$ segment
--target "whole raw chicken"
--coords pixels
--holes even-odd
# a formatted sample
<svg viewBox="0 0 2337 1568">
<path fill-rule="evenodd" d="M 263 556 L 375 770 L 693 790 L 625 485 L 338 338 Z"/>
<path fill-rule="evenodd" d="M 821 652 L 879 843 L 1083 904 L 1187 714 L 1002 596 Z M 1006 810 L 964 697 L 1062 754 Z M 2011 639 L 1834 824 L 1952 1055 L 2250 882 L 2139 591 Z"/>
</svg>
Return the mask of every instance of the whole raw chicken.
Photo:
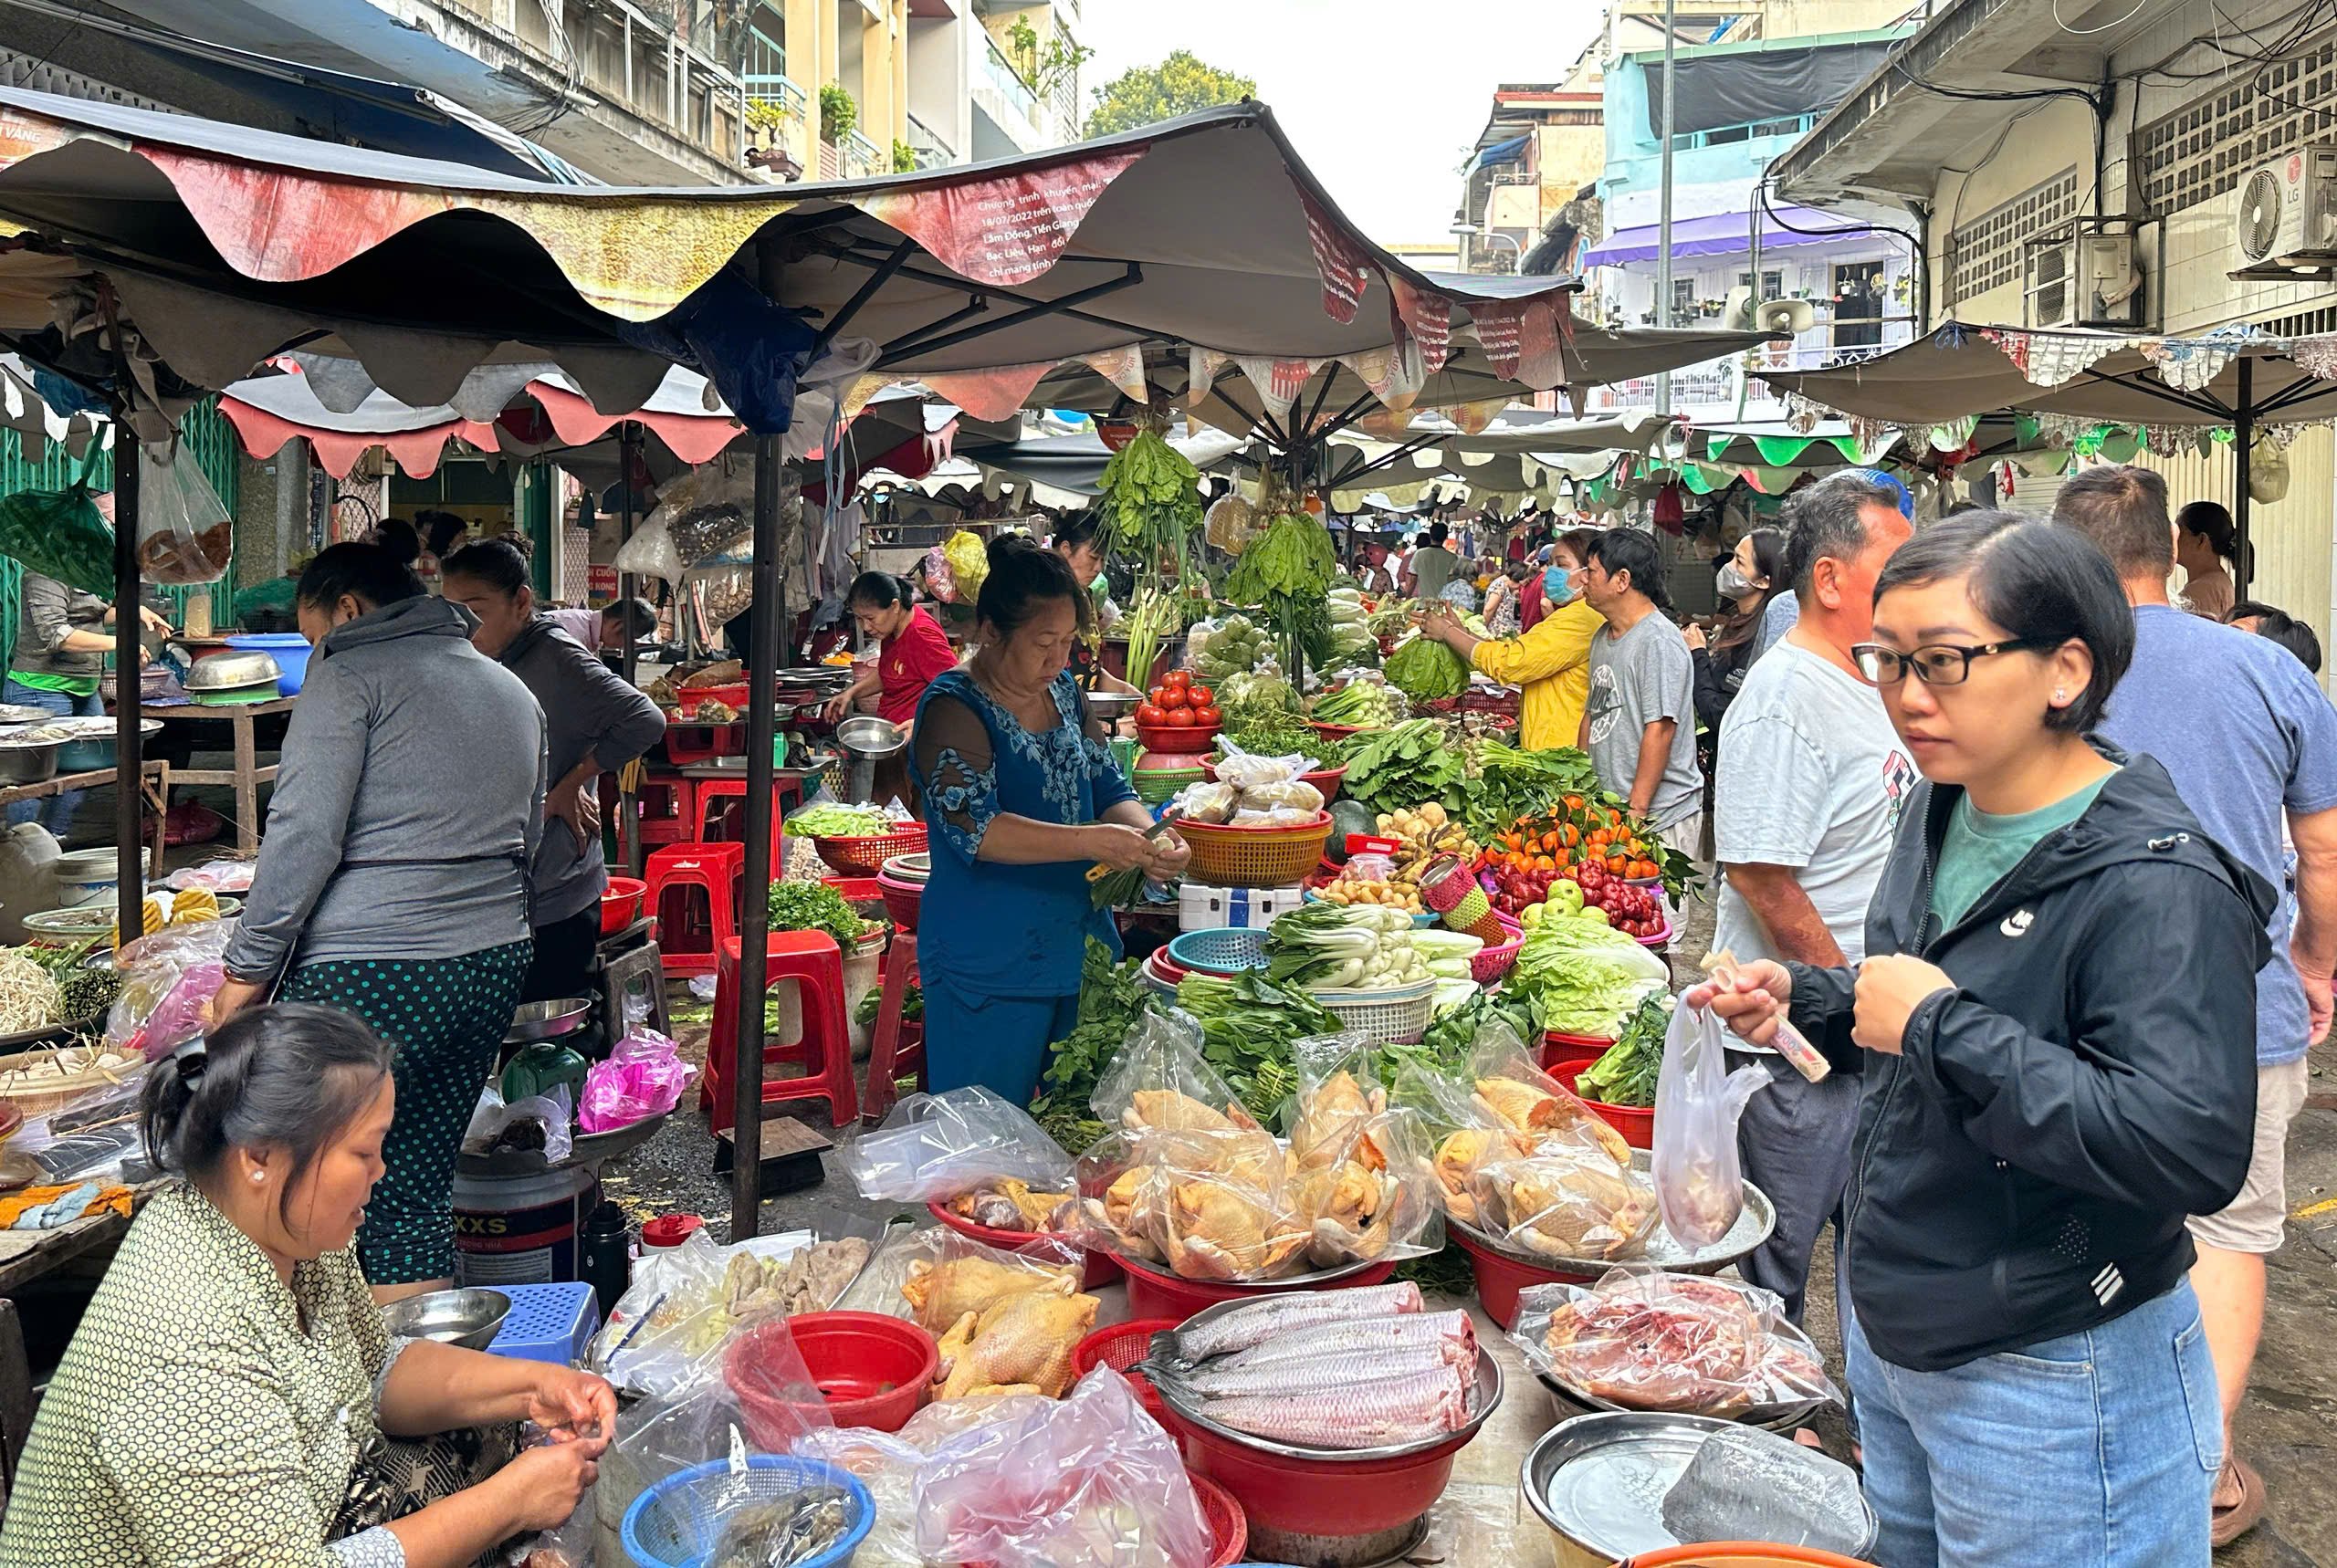
<svg viewBox="0 0 2337 1568">
<path fill-rule="evenodd" d="M 1347 1155 L 1349 1144 L 1372 1118 L 1387 1110 L 1387 1091 L 1376 1085 L 1368 1094 L 1350 1073 L 1341 1070 L 1304 1096 L 1299 1116 L 1290 1134 L 1290 1153 L 1294 1164 L 1303 1170 Z"/>
<path fill-rule="evenodd" d="M 969 1255 L 946 1259 L 938 1263 L 913 1263 L 900 1291 L 915 1311 L 917 1322 L 931 1333 L 954 1323 L 968 1313 L 979 1313 L 1009 1298 L 1032 1292 L 1064 1297 L 1077 1290 L 1078 1270 L 1072 1268 L 1058 1270 L 1037 1264 L 1009 1265 L 983 1257 Z"/>
<path fill-rule="evenodd" d="M 980 1314 L 964 1313 L 940 1341 L 939 1381 L 935 1396 L 943 1400 L 1013 1392 L 1033 1392 L 1051 1398 L 1060 1397 L 1076 1378 L 1072 1354 L 1092 1326 L 1100 1304 L 1095 1296 L 1027 1292 L 1005 1300 Z"/>
<path fill-rule="evenodd" d="M 1263 1278 L 1284 1267 L 1309 1240 L 1309 1232 L 1263 1203 L 1252 1191 L 1205 1178 L 1180 1182 L 1171 1188 L 1162 1228 L 1164 1250 L 1170 1267 L 1181 1277 L 1199 1280 L 1242 1281 Z"/>
<path fill-rule="evenodd" d="M 1655 1218 L 1654 1195 L 1644 1180 L 1609 1166 L 1597 1153 L 1543 1145 L 1529 1157 L 1493 1161 L 1479 1168 L 1471 1186 L 1488 1228 L 1498 1228 L 1511 1244 L 1549 1257 L 1616 1259 L 1639 1248 Z"/>
<path fill-rule="evenodd" d="M 1239 1105 L 1229 1105 L 1225 1113 L 1174 1090 L 1146 1090 L 1134 1092 L 1131 1104 L 1123 1113 L 1122 1122 L 1129 1131 L 1141 1132 L 1150 1130 L 1212 1132 L 1255 1131 L 1258 1124 Z"/>
<path fill-rule="evenodd" d="M 1624 1136 L 1577 1099 L 1563 1092 L 1554 1094 L 1537 1085 L 1504 1076 L 1477 1079 L 1475 1087 L 1478 1097 L 1506 1126 L 1525 1134 L 1564 1133 L 1588 1137 L 1621 1166 L 1630 1166 L 1631 1151 Z"/>
<path fill-rule="evenodd" d="M 1465 1224 L 1477 1224 L 1479 1218 L 1477 1201 L 1472 1190 L 1470 1178 L 1479 1165 L 1488 1159 L 1523 1154 L 1525 1146 L 1519 1139 L 1493 1129 L 1464 1127 L 1450 1134 L 1438 1147 L 1432 1164 L 1448 1214 Z"/>
</svg>

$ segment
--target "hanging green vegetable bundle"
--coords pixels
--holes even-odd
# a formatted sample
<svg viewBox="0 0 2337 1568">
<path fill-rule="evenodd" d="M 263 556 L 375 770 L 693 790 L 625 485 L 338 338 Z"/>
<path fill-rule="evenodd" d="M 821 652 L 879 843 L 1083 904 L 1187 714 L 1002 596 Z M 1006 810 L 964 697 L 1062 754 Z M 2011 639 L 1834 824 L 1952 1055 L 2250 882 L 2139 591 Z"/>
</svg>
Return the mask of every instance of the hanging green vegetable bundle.
<svg viewBox="0 0 2337 1568">
<path fill-rule="evenodd" d="M 1417 703 L 1456 696 L 1469 685 L 1469 665 L 1455 651 L 1439 640 L 1417 633 L 1399 644 L 1385 662 L 1384 672 L 1387 681 Z"/>
<path fill-rule="evenodd" d="M 1156 581 L 1171 572 L 1181 580 L 1192 580 L 1191 542 L 1204 520 L 1197 468 L 1156 432 L 1146 428 L 1107 461 L 1100 479 L 1102 517 L 1114 546 L 1136 558 L 1139 580 Z"/>
<path fill-rule="evenodd" d="M 1245 549 L 1226 583 L 1226 597 L 1237 602 L 1260 604 L 1280 636 L 1284 671 L 1295 680 L 1309 661 L 1319 668 L 1327 663 L 1331 653 L 1331 618 L 1326 594 L 1338 567 L 1328 532 L 1320 520 L 1298 512 L 1285 512 L 1273 518 L 1263 534 Z"/>
</svg>

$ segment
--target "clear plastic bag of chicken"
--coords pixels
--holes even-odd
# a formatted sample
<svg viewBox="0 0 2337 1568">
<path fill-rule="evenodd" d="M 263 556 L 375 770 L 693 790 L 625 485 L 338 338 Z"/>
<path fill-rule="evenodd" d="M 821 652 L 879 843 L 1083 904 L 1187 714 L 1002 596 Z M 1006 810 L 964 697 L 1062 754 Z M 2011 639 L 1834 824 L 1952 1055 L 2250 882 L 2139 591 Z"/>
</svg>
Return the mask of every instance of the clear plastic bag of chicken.
<svg viewBox="0 0 2337 1568">
<path fill-rule="evenodd" d="M 1308 1260 L 1316 1268 L 1425 1255 L 1442 1248 L 1441 1209 L 1430 1165 L 1430 1138 L 1423 1116 L 1390 1104 L 1375 1056 L 1360 1035 L 1347 1034 L 1298 1040 L 1291 1050 L 1301 1086 L 1290 1107 L 1290 1202 L 1309 1231 Z"/>
<path fill-rule="evenodd" d="M 1262 1124 L 1204 1058 L 1202 1030 L 1193 1018 L 1173 1009 L 1166 1014 L 1148 1014 L 1138 1022 L 1100 1077 L 1090 1102 L 1094 1113 L 1109 1126 L 1136 1134 L 1153 1130 L 1256 1131 Z"/>
<path fill-rule="evenodd" d="M 1547 1137 L 1517 1152 L 1514 1145 L 1491 1144 L 1465 1180 L 1476 1214 L 1474 1228 L 1505 1250 L 1523 1258 L 1582 1267 L 1638 1257 L 1658 1219 L 1653 1189 L 1642 1174 L 1627 1166 L 1619 1167 L 1599 1148 Z"/>
<path fill-rule="evenodd" d="M 939 1259 L 922 1271 L 914 1266 L 901 1291 L 915 1310 L 915 1321 L 937 1336 L 939 1356 L 933 1397 L 944 1400 L 1014 1392 L 1057 1397 L 1074 1382 L 1073 1352 L 1094 1325 L 1100 1302 L 1079 1290 L 1085 1258 L 1081 1249 L 1049 1237 L 1008 1252 L 952 1232 L 942 1241 Z"/>
<path fill-rule="evenodd" d="M 1712 1012 L 1681 1004 L 1672 1013 L 1658 1082 L 1651 1167 L 1665 1228 L 1691 1250 L 1715 1244 L 1734 1227 L 1745 1204 L 1737 1140 L 1737 1124 L 1749 1097 L 1771 1081 L 1766 1067 L 1753 1062 L 1731 1071 L 1727 1067 L 1725 1030 Z"/>
<path fill-rule="evenodd" d="M 1160 1262 L 1181 1278 L 1221 1282 L 1249 1282 L 1304 1272 L 1311 1231 L 1294 1211 L 1287 1152 L 1273 1135 L 1261 1130 L 1153 1129 L 1131 1138 L 1129 1156 L 1133 1162 L 1118 1186 L 1127 1200 L 1127 1220 L 1157 1239 Z M 1119 1197 L 1106 1193 L 1106 1212 L 1116 1209 Z"/>
<path fill-rule="evenodd" d="M 1520 1297 L 1519 1314 L 1509 1334 L 1533 1365 L 1588 1403 L 1620 1409 L 1669 1411 L 1726 1418 L 1773 1418 L 1807 1411 L 1819 1402 L 1841 1402 L 1841 1393 L 1826 1375 L 1820 1354 L 1806 1334 L 1787 1321 L 1777 1295 L 1743 1282 L 1641 1268 L 1613 1269 L 1594 1285 L 1556 1284 L 1529 1287 Z"/>
<path fill-rule="evenodd" d="M 1580 1098 L 1539 1068 L 1531 1051 L 1506 1022 L 1494 1018 L 1479 1028 L 1470 1058 L 1472 1093 L 1498 1124 L 1536 1145 L 1552 1141 L 1590 1146 L 1602 1152 L 1616 1165 L 1628 1170 L 1632 1163 L 1629 1142 Z"/>
<path fill-rule="evenodd" d="M 896 1105 L 880 1128 L 852 1142 L 837 1155 L 863 1197 L 916 1203 L 944 1202 L 964 1218 L 992 1228 L 1036 1232 L 1070 1195 L 1072 1158 L 1023 1110 L 980 1085 L 910 1096 Z"/>
</svg>

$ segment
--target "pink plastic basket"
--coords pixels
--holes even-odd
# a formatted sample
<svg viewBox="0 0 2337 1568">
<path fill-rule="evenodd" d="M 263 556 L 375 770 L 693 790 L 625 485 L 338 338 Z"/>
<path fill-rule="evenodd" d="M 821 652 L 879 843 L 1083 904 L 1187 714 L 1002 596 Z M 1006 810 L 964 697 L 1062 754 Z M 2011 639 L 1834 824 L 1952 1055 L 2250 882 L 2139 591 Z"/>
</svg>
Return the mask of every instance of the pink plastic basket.
<svg viewBox="0 0 2337 1568">
<path fill-rule="evenodd" d="M 1509 937 L 1504 943 L 1482 947 L 1471 959 L 1472 979 L 1481 986 L 1491 985 L 1504 977 L 1513 966 L 1524 941 L 1524 931 L 1519 924 L 1496 912 L 1494 915 Z"/>
</svg>

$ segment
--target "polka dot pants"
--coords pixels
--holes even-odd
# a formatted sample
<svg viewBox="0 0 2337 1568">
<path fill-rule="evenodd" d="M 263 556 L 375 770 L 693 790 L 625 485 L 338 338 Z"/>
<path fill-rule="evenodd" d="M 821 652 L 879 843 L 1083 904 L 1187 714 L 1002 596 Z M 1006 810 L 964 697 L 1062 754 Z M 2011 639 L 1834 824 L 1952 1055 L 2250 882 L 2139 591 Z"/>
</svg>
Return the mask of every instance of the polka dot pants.
<svg viewBox="0 0 2337 1568">
<path fill-rule="evenodd" d="M 394 1046 L 395 1113 L 383 1151 L 387 1172 L 372 1192 L 357 1244 L 366 1279 L 377 1287 L 452 1277 L 454 1270 L 452 1186 L 461 1139 L 515 1013 L 533 945 L 524 941 L 443 960 L 330 961 L 299 966 L 287 978 L 280 998 L 330 1006 L 356 1015 Z"/>
</svg>

